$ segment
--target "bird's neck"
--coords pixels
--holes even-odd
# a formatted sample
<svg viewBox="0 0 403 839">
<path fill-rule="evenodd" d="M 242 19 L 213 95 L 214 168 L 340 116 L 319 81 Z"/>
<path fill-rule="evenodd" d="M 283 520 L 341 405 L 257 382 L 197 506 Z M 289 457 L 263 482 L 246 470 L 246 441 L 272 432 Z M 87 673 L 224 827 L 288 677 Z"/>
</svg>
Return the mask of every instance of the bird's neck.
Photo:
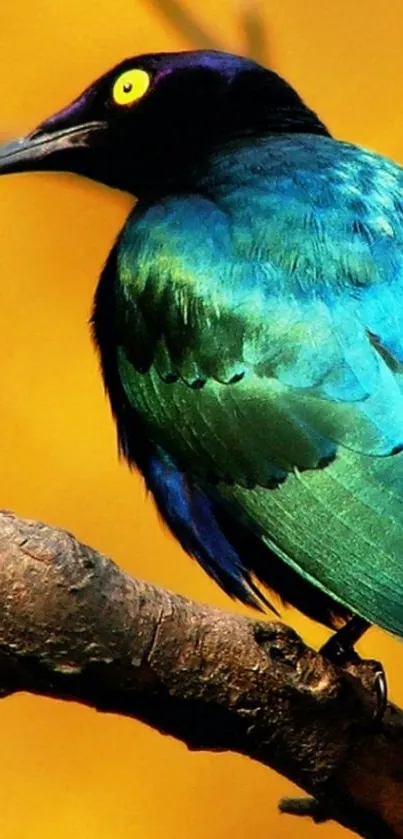
<svg viewBox="0 0 403 839">
<path fill-rule="evenodd" d="M 170 165 L 165 165 L 158 171 L 158 164 L 150 170 L 141 190 L 136 192 L 137 198 L 148 203 L 163 195 L 202 191 L 208 182 L 211 186 L 216 178 L 225 177 L 228 183 L 234 178 L 249 177 L 249 167 L 264 166 L 273 144 L 277 146 L 283 136 L 285 141 L 291 136 L 312 135 L 330 137 L 329 133 L 320 123 L 315 121 L 315 114 L 311 122 L 302 114 L 300 121 L 294 113 L 292 118 L 284 114 L 283 128 L 280 132 L 277 121 L 274 130 L 270 130 L 267 124 L 263 124 L 261 128 L 251 130 L 243 127 L 236 131 L 224 133 L 217 139 L 198 151 L 198 154 L 181 155 L 180 159 L 173 158 Z"/>
<path fill-rule="evenodd" d="M 244 136 L 253 136 L 289 134 L 312 134 L 326 136 L 331 136 L 328 129 L 315 113 L 301 103 L 301 108 L 279 107 L 275 109 L 262 107 L 260 111 L 256 113 L 252 123 L 244 123 L 241 118 L 238 123 L 234 118 L 234 124 L 229 126 L 228 131 L 224 127 L 220 135 L 220 141 L 231 140 Z"/>
<path fill-rule="evenodd" d="M 179 143 L 176 135 L 171 146 L 167 135 L 164 155 L 151 153 L 150 165 L 143 169 L 145 178 L 144 185 L 145 192 L 154 194 L 160 190 L 164 192 L 185 191 L 192 187 L 197 172 L 216 154 L 226 154 L 228 150 L 236 152 L 237 147 L 254 146 L 256 142 L 262 139 L 278 138 L 282 135 L 312 135 L 331 136 L 329 131 L 316 114 L 301 102 L 299 106 L 280 106 L 276 108 L 266 106 L 261 102 L 261 106 L 246 118 L 245 112 L 234 109 L 226 118 L 216 122 L 213 131 L 193 136 L 189 127 L 185 126 Z"/>
</svg>

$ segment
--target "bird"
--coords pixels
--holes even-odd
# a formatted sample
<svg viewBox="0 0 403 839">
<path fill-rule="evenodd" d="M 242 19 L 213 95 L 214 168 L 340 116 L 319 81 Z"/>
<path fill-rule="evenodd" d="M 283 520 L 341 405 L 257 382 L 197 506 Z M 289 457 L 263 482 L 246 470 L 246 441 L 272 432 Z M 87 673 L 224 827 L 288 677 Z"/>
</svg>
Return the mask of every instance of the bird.
<svg viewBox="0 0 403 839">
<path fill-rule="evenodd" d="M 182 546 L 230 596 L 256 608 L 277 610 L 270 592 L 334 632 L 322 650 L 341 662 L 354 654 L 354 645 L 371 624 L 403 637 L 403 168 L 374 152 L 336 138 L 286 79 L 248 58 L 213 50 L 147 54 L 124 60 L 85 89 L 72 103 L 40 124 L 33 132 L 0 148 L 0 174 L 42 170 L 71 172 L 133 195 L 137 200 L 105 263 L 95 295 L 91 326 L 117 431 L 119 451 L 126 461 L 140 472 L 164 522 Z"/>
</svg>

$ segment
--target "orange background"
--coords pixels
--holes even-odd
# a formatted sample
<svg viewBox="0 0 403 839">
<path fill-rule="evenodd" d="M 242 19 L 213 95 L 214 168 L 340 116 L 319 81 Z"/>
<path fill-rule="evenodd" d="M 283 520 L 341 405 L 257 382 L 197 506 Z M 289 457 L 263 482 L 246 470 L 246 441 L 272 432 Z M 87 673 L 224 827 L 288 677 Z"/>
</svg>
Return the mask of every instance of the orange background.
<svg viewBox="0 0 403 839">
<path fill-rule="evenodd" d="M 102 263 L 132 203 L 129 198 L 69 176 L 31 175 L 0 180 L 0 505 L 75 531 L 79 538 L 108 553 L 127 570 L 184 594 L 227 608 L 230 602 L 179 549 L 162 528 L 138 478 L 116 462 L 115 436 L 87 327 L 92 295 Z M 96 713 L 76 705 L 19 695 L 0 702 L 0 839 L 73 839 L 154 839 L 197 839 L 317 837 L 336 839 L 348 833 L 333 824 L 319 827 L 276 814 L 278 797 L 294 793 L 291 784 L 259 765 L 234 755 L 189 754 L 183 746 L 131 720 Z M 358 0 L 254 0 L 254 10 L 266 8 L 267 61 L 291 80 L 339 136 L 370 146 L 403 162 L 402 104 L 403 53 L 401 43 L 403 12 L 401 0 L 385 2 Z M 93 79 L 126 56 L 145 51 L 188 48 L 192 45 L 160 8 L 156 0 L 2 0 L 0 40 L 1 83 L 0 130 L 4 137 L 22 133 L 65 104 Z M 247 6 L 226 0 L 188 1 L 209 38 L 233 51 L 246 51 L 238 10 Z M 399 643 L 372 629 L 361 646 L 363 654 L 382 658 L 388 672 L 392 698 L 403 702 L 403 651 Z M 327 633 L 290 611 L 286 617 L 312 644 L 319 644 Z"/>
</svg>

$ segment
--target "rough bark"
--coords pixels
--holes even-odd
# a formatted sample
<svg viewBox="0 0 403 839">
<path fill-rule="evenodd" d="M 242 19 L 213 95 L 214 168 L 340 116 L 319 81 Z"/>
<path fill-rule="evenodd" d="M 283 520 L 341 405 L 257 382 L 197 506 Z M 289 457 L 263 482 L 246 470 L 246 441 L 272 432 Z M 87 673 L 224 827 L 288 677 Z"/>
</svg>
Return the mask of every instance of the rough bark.
<svg viewBox="0 0 403 839">
<path fill-rule="evenodd" d="M 334 668 L 284 624 L 256 621 L 210 608 L 127 576 L 110 559 L 79 543 L 69 533 L 0 512 L 0 695 L 5 696 L 20 690 L 62 699 L 74 700 L 101 710 L 136 717 L 164 733 L 183 740 L 191 749 L 236 751 L 274 768 L 306 790 L 315 800 L 283 802 L 282 809 L 319 820 L 333 818 L 367 839 L 403 838 L 403 713 L 390 704 L 380 726 L 373 726 L 375 663 L 359 662 L 347 671 Z"/>
</svg>

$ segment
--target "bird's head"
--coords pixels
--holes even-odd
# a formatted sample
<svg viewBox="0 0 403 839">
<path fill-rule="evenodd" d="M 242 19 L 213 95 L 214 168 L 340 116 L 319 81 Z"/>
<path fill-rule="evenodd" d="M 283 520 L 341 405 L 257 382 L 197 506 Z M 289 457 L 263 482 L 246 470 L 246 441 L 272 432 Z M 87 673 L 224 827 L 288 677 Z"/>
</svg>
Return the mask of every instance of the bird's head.
<svg viewBox="0 0 403 839">
<path fill-rule="evenodd" d="M 247 59 L 220 52 L 196 51 L 192 52 L 150 54 L 126 60 L 97 80 L 67 107 L 42 123 L 30 134 L 0 148 L 0 174 L 43 170 L 73 172 L 140 196 L 169 183 L 185 183 L 188 170 L 202 155 L 221 143 L 241 136 L 274 132 L 329 133 L 318 118 L 303 102 L 294 89 L 276 74 Z"/>
</svg>

